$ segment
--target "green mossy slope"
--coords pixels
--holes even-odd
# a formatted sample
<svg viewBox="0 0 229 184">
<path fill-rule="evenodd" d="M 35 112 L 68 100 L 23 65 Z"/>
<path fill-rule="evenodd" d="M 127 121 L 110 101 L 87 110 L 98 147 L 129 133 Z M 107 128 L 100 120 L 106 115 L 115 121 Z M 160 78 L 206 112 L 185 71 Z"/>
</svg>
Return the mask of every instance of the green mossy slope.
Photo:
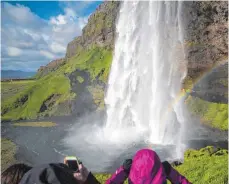
<svg viewBox="0 0 229 184">
<path fill-rule="evenodd" d="M 198 184 L 207 184 L 205 183 L 212 184 L 227 184 L 228 182 L 228 152 L 227 150 L 219 149 L 218 150 L 213 148 L 213 147 L 208 146 L 210 147 L 203 148 L 199 150 L 189 150 L 185 152 L 184 160 L 184 164 L 181 165 L 175 168 L 180 172 L 180 173 L 187 177 L 190 181 L 190 182 Z"/>
<path fill-rule="evenodd" d="M 193 114 L 198 116 L 201 118 L 202 122 L 215 128 L 217 128 L 223 130 L 228 130 L 228 104 L 216 103 L 205 101 L 197 97 L 195 97 L 189 96 L 186 102 L 190 110 Z"/>
<path fill-rule="evenodd" d="M 112 59 L 112 51 L 96 47 L 90 50 L 83 51 L 79 54 L 67 60 L 66 63 L 57 70 L 49 73 L 49 74 L 31 83 L 29 87 L 23 90 L 9 98 L 5 100 L 2 104 L 2 119 L 5 120 L 32 119 L 34 119 L 41 115 L 47 114 L 50 116 L 55 113 L 56 107 L 61 103 L 66 101 L 70 101 L 77 97 L 77 94 L 75 94 L 71 91 L 71 87 L 68 75 L 73 72 L 77 69 L 82 70 L 89 72 L 91 81 L 98 80 L 105 82 L 107 81 L 108 76 Z M 50 103 L 50 108 L 43 110 L 46 112 L 41 112 L 42 104 L 48 100 L 50 101 L 54 95 L 59 96 L 54 101 Z"/>
</svg>

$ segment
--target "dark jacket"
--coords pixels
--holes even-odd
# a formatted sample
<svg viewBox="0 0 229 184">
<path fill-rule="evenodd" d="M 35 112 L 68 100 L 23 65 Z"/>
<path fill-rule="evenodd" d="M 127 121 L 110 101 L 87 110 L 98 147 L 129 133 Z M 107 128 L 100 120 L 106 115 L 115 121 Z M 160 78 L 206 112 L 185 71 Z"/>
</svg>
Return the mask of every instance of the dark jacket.
<svg viewBox="0 0 229 184">
<path fill-rule="evenodd" d="M 39 165 L 39 166 L 34 167 L 25 174 L 19 184 L 77 184 L 79 183 L 74 177 L 72 172 L 65 164 L 59 163 L 58 164 L 54 163 L 50 163 L 50 164 Z M 90 173 L 85 183 L 95 184 L 99 184 L 99 183 L 94 176 Z"/>
</svg>

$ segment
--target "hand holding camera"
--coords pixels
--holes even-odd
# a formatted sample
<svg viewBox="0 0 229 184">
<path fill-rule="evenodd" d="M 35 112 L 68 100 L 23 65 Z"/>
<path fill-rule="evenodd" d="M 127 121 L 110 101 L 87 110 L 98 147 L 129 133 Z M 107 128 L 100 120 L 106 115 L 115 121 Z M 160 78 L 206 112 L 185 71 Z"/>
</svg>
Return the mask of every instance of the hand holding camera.
<svg viewBox="0 0 229 184">
<path fill-rule="evenodd" d="M 69 157 L 70 156 L 66 157 L 65 156 L 64 163 L 65 164 L 73 171 L 74 178 L 75 177 L 79 182 L 84 183 L 86 181 L 90 172 L 88 171 L 86 167 L 83 166 L 82 162 L 77 159 L 78 158 L 73 156 Z"/>
</svg>

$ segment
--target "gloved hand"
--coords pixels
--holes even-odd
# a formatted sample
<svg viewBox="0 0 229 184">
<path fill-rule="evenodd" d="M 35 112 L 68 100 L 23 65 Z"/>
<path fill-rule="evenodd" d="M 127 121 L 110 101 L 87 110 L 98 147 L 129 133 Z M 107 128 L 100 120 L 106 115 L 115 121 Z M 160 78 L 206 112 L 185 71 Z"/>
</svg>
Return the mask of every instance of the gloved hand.
<svg viewBox="0 0 229 184">
<path fill-rule="evenodd" d="M 128 159 L 126 160 L 125 160 L 123 164 L 123 168 L 125 172 L 125 173 L 129 175 L 132 163 L 132 159 Z"/>
<path fill-rule="evenodd" d="M 167 177 L 170 175 L 171 170 L 171 166 L 169 162 L 167 161 L 163 161 L 165 162 L 162 162 L 163 167 Z"/>
</svg>

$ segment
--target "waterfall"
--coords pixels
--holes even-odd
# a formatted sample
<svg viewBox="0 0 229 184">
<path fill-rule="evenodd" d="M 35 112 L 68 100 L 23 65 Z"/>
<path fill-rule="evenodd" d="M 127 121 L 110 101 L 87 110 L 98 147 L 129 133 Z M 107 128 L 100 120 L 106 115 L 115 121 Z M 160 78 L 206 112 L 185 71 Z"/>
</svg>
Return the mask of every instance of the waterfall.
<svg viewBox="0 0 229 184">
<path fill-rule="evenodd" d="M 183 116 L 181 106 L 177 100 L 179 93 L 180 95 L 182 81 L 186 75 L 186 67 L 185 56 L 183 46 L 183 38 L 182 17 L 181 12 L 182 6 L 182 2 L 164 1 L 159 2 L 157 1 L 133 1 L 135 2 L 124 1 L 121 6 L 118 20 L 116 26 L 116 36 L 115 47 L 109 80 L 107 93 L 105 98 L 105 102 L 107 109 L 107 118 L 105 128 L 111 134 L 118 130 L 125 129 L 127 134 L 133 133 L 129 128 L 144 132 L 145 137 L 152 143 L 159 144 L 174 144 L 180 141 L 183 124 Z"/>
</svg>

